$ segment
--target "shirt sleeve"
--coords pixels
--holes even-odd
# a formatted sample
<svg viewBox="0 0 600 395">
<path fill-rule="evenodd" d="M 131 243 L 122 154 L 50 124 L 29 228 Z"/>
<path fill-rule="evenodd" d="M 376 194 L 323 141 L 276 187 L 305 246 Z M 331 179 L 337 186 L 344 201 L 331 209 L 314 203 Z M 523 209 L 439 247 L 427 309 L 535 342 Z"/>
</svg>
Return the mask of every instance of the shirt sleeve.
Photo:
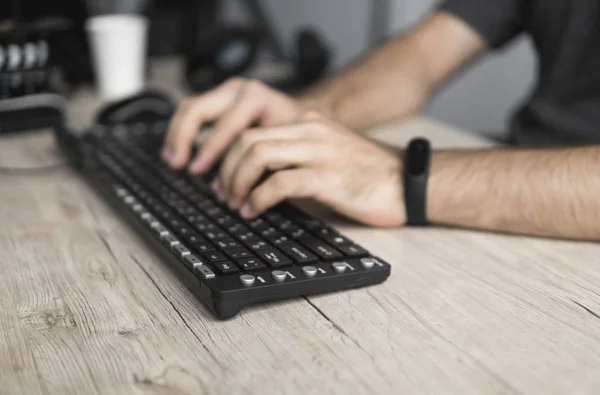
<svg viewBox="0 0 600 395">
<path fill-rule="evenodd" d="M 439 11 L 447 12 L 459 18 L 469 25 L 481 35 L 491 48 L 499 48 L 506 44 L 512 39 L 524 31 L 525 0 L 444 0 L 438 7 Z"/>
</svg>

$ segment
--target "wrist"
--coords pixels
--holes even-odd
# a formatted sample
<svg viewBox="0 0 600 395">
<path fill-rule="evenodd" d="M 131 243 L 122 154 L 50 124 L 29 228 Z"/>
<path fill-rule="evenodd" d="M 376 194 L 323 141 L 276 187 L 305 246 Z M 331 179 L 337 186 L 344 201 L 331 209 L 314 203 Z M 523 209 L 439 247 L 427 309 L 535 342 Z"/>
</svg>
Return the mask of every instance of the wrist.
<svg viewBox="0 0 600 395">
<path fill-rule="evenodd" d="M 328 95 L 324 93 L 308 93 L 300 95 L 296 98 L 298 103 L 301 114 L 312 111 L 315 111 L 321 114 L 327 118 L 337 122 L 340 122 L 335 115 L 333 109 L 333 102 L 332 98 Z"/>
<path fill-rule="evenodd" d="M 426 198 L 426 204 L 429 223 L 446 224 L 452 223 L 451 219 L 448 217 L 454 209 L 456 203 L 454 198 L 458 195 L 453 180 L 457 180 L 451 173 L 451 164 L 456 153 L 446 152 L 432 152 L 430 167 L 430 172 Z"/>
</svg>

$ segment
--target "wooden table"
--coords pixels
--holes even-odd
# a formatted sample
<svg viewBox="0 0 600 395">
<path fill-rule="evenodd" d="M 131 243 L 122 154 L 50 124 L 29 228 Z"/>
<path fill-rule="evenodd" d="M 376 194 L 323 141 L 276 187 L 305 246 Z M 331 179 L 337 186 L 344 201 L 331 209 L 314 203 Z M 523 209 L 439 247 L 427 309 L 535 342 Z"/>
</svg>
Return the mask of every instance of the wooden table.
<svg viewBox="0 0 600 395">
<path fill-rule="evenodd" d="M 366 394 L 600 394 L 600 247 L 591 243 L 564 242 L 439 228 L 379 230 L 337 223 L 342 231 L 393 264 L 391 278 L 381 286 L 253 306 L 229 321 L 217 321 L 117 216 L 74 172 L 68 168 L 37 176 L 0 175 L 0 394 Z M 374 137 L 400 145 L 414 135 L 428 136 L 437 147 L 477 148 L 490 144 L 483 140 L 424 119 L 374 131 Z M 62 161 L 49 132 L 0 138 L 0 166 L 37 166 Z"/>
</svg>

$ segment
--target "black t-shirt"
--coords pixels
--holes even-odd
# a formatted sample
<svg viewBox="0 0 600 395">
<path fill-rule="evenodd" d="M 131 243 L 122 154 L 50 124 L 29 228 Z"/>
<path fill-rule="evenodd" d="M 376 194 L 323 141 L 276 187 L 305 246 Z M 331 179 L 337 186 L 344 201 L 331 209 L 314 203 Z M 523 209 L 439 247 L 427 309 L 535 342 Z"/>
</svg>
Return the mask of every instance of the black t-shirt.
<svg viewBox="0 0 600 395">
<path fill-rule="evenodd" d="M 474 28 L 487 42 L 491 48 L 499 48 L 523 32 L 532 36 L 539 59 L 536 86 L 530 97 L 514 116 L 511 127 L 511 141 L 515 144 L 532 146 L 571 145 L 600 143 L 600 0 L 446 0 L 439 8 L 458 17 Z"/>
</svg>

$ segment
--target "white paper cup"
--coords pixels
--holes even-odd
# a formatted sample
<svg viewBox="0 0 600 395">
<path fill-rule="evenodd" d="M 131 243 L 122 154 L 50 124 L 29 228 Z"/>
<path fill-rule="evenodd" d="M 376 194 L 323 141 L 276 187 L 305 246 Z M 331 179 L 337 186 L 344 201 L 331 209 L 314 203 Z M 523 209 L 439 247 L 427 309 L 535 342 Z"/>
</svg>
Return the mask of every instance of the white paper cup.
<svg viewBox="0 0 600 395">
<path fill-rule="evenodd" d="M 98 88 L 102 97 L 107 100 L 112 101 L 126 97 L 141 91 L 144 87 L 145 68 L 147 49 L 148 21 L 146 17 L 132 15 L 103 15 L 89 18 L 86 22 L 86 28 L 89 37 Z"/>
</svg>

